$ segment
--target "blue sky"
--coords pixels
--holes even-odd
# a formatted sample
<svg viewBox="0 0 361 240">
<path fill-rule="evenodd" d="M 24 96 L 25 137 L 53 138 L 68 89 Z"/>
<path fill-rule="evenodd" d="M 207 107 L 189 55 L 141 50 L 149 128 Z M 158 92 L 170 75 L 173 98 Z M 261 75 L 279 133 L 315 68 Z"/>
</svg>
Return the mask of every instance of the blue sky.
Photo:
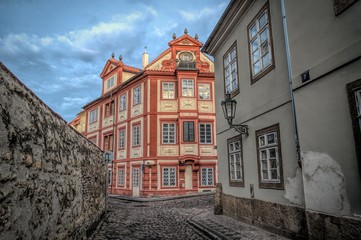
<svg viewBox="0 0 361 240">
<path fill-rule="evenodd" d="M 141 68 L 141 55 L 146 45 L 151 61 L 167 48 L 174 32 L 178 36 L 183 35 L 185 26 L 192 37 L 197 33 L 201 42 L 205 42 L 229 2 L 229 0 L 87 0 L 0 0 L 0 60 L 26 85 L 42 99 L 50 107 L 68 121 L 72 120 L 86 103 L 100 96 L 101 92 L 101 80 L 99 76 L 106 62 L 114 51 L 117 59 L 121 53 L 125 64 L 136 67 Z"/>
</svg>

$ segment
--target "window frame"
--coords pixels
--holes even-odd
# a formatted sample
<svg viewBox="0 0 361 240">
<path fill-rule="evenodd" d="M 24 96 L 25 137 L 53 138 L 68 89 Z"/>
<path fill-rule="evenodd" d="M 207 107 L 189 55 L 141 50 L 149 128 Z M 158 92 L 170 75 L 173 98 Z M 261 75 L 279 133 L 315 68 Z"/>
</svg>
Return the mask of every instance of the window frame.
<svg viewBox="0 0 361 240">
<path fill-rule="evenodd" d="M 215 171 L 214 167 L 205 167 L 205 166 L 200 168 L 200 185 L 203 187 L 211 187 L 215 186 Z M 203 184 L 203 170 L 206 170 L 206 184 Z M 209 176 L 212 176 L 212 182 L 210 185 L 209 182 Z M 212 171 L 211 175 L 209 175 L 209 170 L 213 170 Z"/>
<path fill-rule="evenodd" d="M 171 145 L 173 145 L 177 143 L 177 134 L 176 123 L 174 122 L 162 122 L 161 124 L 161 128 L 162 144 Z M 173 137 L 173 142 L 170 141 L 171 132 L 170 131 L 170 127 L 169 125 L 173 125 L 173 133 L 174 139 Z M 164 131 L 164 125 L 168 125 L 168 126 L 167 132 Z M 165 141 L 165 136 L 166 132 L 167 134 L 168 141 Z"/>
<path fill-rule="evenodd" d="M 204 145 L 212 145 L 213 143 L 213 123 L 207 122 L 202 122 L 198 124 L 198 129 L 199 135 L 198 133 L 199 140 L 199 144 Z M 206 140 L 208 135 L 206 132 L 204 133 L 205 135 L 204 140 L 205 138 L 205 142 L 202 142 L 201 139 L 202 129 L 201 125 L 210 125 L 210 131 L 211 131 L 210 133 L 211 141 L 209 142 Z M 205 127 L 205 132 L 207 130 Z"/>
<path fill-rule="evenodd" d="M 114 142 L 114 134 L 112 133 L 106 133 L 105 135 L 104 133 L 103 140 L 103 147 L 104 151 L 109 151 L 113 152 Z M 106 143 L 108 147 L 110 146 L 111 148 L 106 149 Z"/>
<path fill-rule="evenodd" d="M 125 185 L 125 168 L 123 167 L 118 167 L 117 170 L 117 187 L 124 187 Z M 118 172 L 122 171 L 123 172 L 122 175 L 122 184 L 119 182 L 120 178 L 120 173 Z"/>
<path fill-rule="evenodd" d="M 113 76 L 109 78 L 106 80 L 106 89 L 108 90 L 114 87 L 115 85 L 115 76 Z"/>
<path fill-rule="evenodd" d="M 104 107 L 105 109 L 104 114 L 104 118 L 110 117 L 114 115 L 115 109 L 115 101 L 112 101 L 105 103 Z"/>
<path fill-rule="evenodd" d="M 171 82 L 165 81 L 163 82 L 162 83 L 162 92 L 161 99 L 173 100 L 176 99 L 176 84 L 175 82 Z M 168 97 L 164 97 L 165 91 L 170 91 L 172 90 L 173 92 L 173 97 L 169 97 L 169 93 L 168 92 Z M 170 84 L 173 85 L 173 89 L 170 89 L 169 86 Z M 165 85 L 168 85 L 168 87 L 165 87 Z"/>
<path fill-rule="evenodd" d="M 137 105 L 141 103 L 141 87 L 140 85 L 138 86 L 133 88 L 133 106 Z M 136 96 L 136 89 L 140 89 L 138 90 L 139 92 L 137 95 L 137 99 Z"/>
<path fill-rule="evenodd" d="M 223 72 L 224 93 L 227 94 L 228 92 L 226 78 L 227 80 L 226 72 L 227 66 L 230 66 L 230 75 L 229 75 L 231 79 L 230 78 L 231 93 L 230 91 L 231 97 L 233 97 L 238 94 L 240 90 L 239 89 L 238 63 L 237 50 L 237 41 L 235 41 L 230 47 L 227 51 L 223 56 L 223 60 L 222 64 Z M 236 70 L 236 74 L 235 72 L 237 87 L 233 89 L 232 88 L 232 65 L 233 61 L 235 61 Z M 232 60 L 225 66 L 225 60 L 227 57 L 231 58 L 232 54 L 232 50 L 236 51 L 235 52 L 235 60 Z"/>
<path fill-rule="evenodd" d="M 198 83 L 198 100 L 203 101 L 210 101 L 212 100 L 211 95 L 211 84 L 209 83 Z M 203 92 L 199 90 L 201 89 L 200 87 L 201 85 L 208 86 L 208 89 L 209 93 L 208 98 L 201 98 L 201 93 Z"/>
<path fill-rule="evenodd" d="M 357 80 L 347 84 L 346 87 L 348 99 L 350 116 L 351 117 L 353 134 L 355 143 L 356 157 L 358 162 L 359 172 L 361 174 L 361 144 L 357 144 L 361 142 L 361 114 L 359 117 L 357 103 L 355 97 L 355 92 L 361 91 L 361 79 Z M 358 104 L 361 105 L 361 103 Z"/>
<path fill-rule="evenodd" d="M 127 102 L 127 94 L 125 93 L 121 95 L 120 94 L 119 101 L 119 112 L 125 111 L 127 108 L 126 104 Z M 124 96 L 124 103 L 122 100 Z M 124 108 L 123 106 L 124 104 Z"/>
<path fill-rule="evenodd" d="M 139 147 L 141 144 L 141 131 L 140 133 L 141 128 L 140 124 L 136 124 L 132 126 L 132 147 Z M 135 136 L 135 129 L 138 128 L 138 130 L 137 139 Z M 138 139 L 138 140 L 136 143 L 135 140 Z"/>
<path fill-rule="evenodd" d="M 193 121 L 183 121 L 183 142 L 195 142 L 195 122 Z M 193 124 L 193 128 L 192 135 L 193 136 L 192 140 L 189 140 L 190 131 L 189 130 L 189 123 L 192 123 Z M 187 129 L 187 133 L 188 137 L 189 138 L 185 139 L 185 132 Z M 186 129 L 185 125 L 187 122 L 188 124 L 187 128 Z"/>
<path fill-rule="evenodd" d="M 243 152 L 242 139 L 241 135 L 237 135 L 237 136 L 227 139 L 227 144 L 228 168 L 229 182 L 229 186 L 240 187 L 244 187 L 245 185 L 244 176 L 243 157 Z M 241 179 L 232 179 L 231 174 L 231 156 L 236 154 L 239 153 L 240 166 L 241 170 L 240 168 Z M 235 142 L 239 142 L 239 150 L 237 151 L 231 151 L 230 148 L 230 144 L 234 144 Z M 235 158 L 234 156 L 234 161 L 236 162 Z M 235 174 L 236 176 L 236 172 L 235 170 Z"/>
<path fill-rule="evenodd" d="M 269 189 L 282 190 L 284 189 L 283 168 L 282 160 L 281 145 L 280 128 L 278 122 L 277 124 L 267 127 L 257 131 L 255 135 L 256 139 L 257 160 L 258 172 L 259 184 L 259 188 Z M 279 180 L 273 181 L 269 176 L 268 180 L 262 179 L 261 160 L 261 151 L 267 151 L 271 149 L 276 149 L 275 154 L 278 165 Z M 260 146 L 260 137 L 266 137 L 271 134 L 275 134 L 276 138 L 276 142 Z M 267 153 L 267 159 L 266 157 L 268 174 L 270 174 L 270 162 Z"/>
<path fill-rule="evenodd" d="M 98 108 L 95 109 L 90 111 L 89 112 L 89 124 L 90 124 L 94 123 L 98 121 Z M 95 118 L 94 116 L 95 114 Z"/>
<path fill-rule="evenodd" d="M 161 179 L 161 186 L 164 188 L 176 188 L 178 186 L 177 181 L 177 167 L 173 166 L 162 166 L 161 169 L 162 167 L 161 174 L 162 174 Z M 174 185 L 170 185 L 170 173 L 169 171 L 169 176 L 167 180 L 169 181 L 169 185 L 165 185 L 164 182 L 164 175 L 165 177 L 164 170 L 167 169 L 174 169 Z"/>
<path fill-rule="evenodd" d="M 125 149 L 126 145 L 126 129 L 124 128 L 119 128 L 118 131 L 118 149 Z M 123 135 L 121 135 L 121 132 L 123 132 Z M 122 142 L 122 146 L 121 144 Z"/>
<path fill-rule="evenodd" d="M 184 97 L 194 97 L 195 95 L 195 83 L 194 79 L 190 79 L 184 78 L 185 79 L 181 79 L 181 96 Z M 189 96 L 182 94 L 184 93 L 184 89 L 188 91 L 189 90 L 193 91 L 192 92 L 192 94 L 193 95 Z M 189 86 L 188 83 L 191 82 L 192 84 L 192 86 Z M 187 83 L 185 86 L 184 83 L 187 82 Z"/>
<path fill-rule="evenodd" d="M 275 68 L 274 49 L 273 45 L 272 28 L 270 12 L 269 3 L 267 0 L 267 3 L 263 6 L 252 20 L 247 26 L 248 48 L 249 64 L 251 80 L 252 85 L 268 73 Z M 258 41 L 258 46 L 259 51 L 261 50 L 262 44 L 260 43 L 261 33 L 267 29 L 268 27 L 268 35 L 267 33 L 268 41 L 268 51 L 270 64 L 264 67 L 260 68 L 260 71 L 254 74 L 253 73 L 252 52 L 252 48 L 251 43 L 256 40 Z M 258 21 L 264 13 L 267 13 L 267 22 L 262 27 L 258 29 L 256 34 L 252 38 L 250 35 L 250 30 L 255 24 L 258 25 Z M 260 51 L 259 55 L 259 61 L 261 64 L 262 58 L 264 56 Z"/>
</svg>

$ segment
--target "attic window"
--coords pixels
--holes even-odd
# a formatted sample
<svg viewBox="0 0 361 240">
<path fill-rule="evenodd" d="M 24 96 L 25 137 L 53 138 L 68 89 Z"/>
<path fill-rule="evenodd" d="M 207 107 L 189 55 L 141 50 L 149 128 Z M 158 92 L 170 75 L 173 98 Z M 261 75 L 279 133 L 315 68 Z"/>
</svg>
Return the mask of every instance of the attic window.
<svg viewBox="0 0 361 240">
<path fill-rule="evenodd" d="M 179 59 L 183 62 L 191 62 L 193 59 L 193 55 L 189 52 L 183 52 L 179 54 Z"/>
<path fill-rule="evenodd" d="M 108 89 L 112 88 L 115 84 L 115 81 L 114 76 L 112 77 L 111 78 L 107 80 L 107 89 Z"/>
</svg>

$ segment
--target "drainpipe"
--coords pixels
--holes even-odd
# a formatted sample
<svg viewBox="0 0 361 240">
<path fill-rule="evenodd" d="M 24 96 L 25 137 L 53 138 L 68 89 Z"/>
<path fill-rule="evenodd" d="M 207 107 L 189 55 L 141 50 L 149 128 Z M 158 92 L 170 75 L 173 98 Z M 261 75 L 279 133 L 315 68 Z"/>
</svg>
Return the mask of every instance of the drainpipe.
<svg viewBox="0 0 361 240">
<path fill-rule="evenodd" d="M 290 52 L 288 35 L 286 17 L 284 0 L 281 0 L 282 13 L 283 25 L 285 42 L 286 54 L 287 63 L 288 71 L 289 85 L 291 101 L 292 112 L 292 116 L 294 128 L 294 137 L 296 148 L 296 152 L 297 162 L 300 168 L 302 168 L 300 150 L 299 140 L 298 129 L 296 112 L 295 101 L 293 92 L 292 77 L 292 70 Z"/>
</svg>

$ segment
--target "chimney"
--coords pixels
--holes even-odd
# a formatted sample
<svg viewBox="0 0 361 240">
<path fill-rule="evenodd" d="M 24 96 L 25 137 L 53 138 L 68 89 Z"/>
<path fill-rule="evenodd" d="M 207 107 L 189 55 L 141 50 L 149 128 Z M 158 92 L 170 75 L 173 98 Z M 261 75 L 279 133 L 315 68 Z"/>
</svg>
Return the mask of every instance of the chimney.
<svg viewBox="0 0 361 240">
<path fill-rule="evenodd" d="M 145 47 L 144 52 L 142 55 L 142 69 L 144 69 L 148 64 L 149 56 L 147 52 L 146 53 L 147 47 Z"/>
</svg>

